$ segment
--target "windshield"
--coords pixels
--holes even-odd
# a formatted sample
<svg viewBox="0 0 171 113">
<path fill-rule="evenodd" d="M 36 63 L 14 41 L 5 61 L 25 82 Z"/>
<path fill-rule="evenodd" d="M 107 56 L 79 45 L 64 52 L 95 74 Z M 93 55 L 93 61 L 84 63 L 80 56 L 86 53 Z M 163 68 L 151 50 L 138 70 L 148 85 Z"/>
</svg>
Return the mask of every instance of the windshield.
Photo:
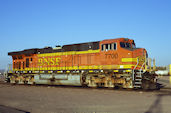
<svg viewBox="0 0 171 113">
<path fill-rule="evenodd" d="M 135 43 L 132 43 L 132 48 L 136 48 L 136 47 Z"/>
<path fill-rule="evenodd" d="M 136 48 L 135 43 L 131 43 L 133 44 L 126 42 L 120 42 L 120 46 L 123 48 Z"/>
<path fill-rule="evenodd" d="M 123 48 L 131 48 L 131 44 L 126 42 L 127 43 L 123 42 L 120 42 L 120 46 Z"/>
</svg>

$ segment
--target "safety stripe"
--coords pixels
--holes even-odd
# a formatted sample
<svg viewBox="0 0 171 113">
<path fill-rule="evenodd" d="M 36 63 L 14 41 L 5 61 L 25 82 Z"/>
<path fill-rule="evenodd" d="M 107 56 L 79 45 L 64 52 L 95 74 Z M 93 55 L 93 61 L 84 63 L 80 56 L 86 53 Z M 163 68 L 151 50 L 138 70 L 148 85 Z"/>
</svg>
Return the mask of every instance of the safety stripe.
<svg viewBox="0 0 171 113">
<path fill-rule="evenodd" d="M 124 62 L 137 62 L 137 58 L 122 58 L 121 61 Z"/>
<path fill-rule="evenodd" d="M 31 73 L 47 73 L 51 74 L 54 73 L 71 73 L 69 72 L 73 73 L 72 72 L 78 73 L 82 71 L 68 71 L 70 70 L 61 71 L 63 70 L 59 71 L 55 71 L 51 70 L 49 71 L 16 71 L 18 74 L 18 72 L 21 73 L 26 73 L 24 74 Z M 117 73 L 121 71 L 122 72 L 132 72 L 132 70 L 128 69 L 129 70 L 125 69 L 121 69 L 121 70 L 118 69 L 116 70 L 116 69 L 112 71 L 116 73 Z M 101 71 L 97 70 L 89 70 L 90 71 L 87 71 L 91 73 L 96 72 L 96 73 Z M 84 72 L 83 69 L 82 72 Z M 15 74 L 15 71 L 14 72 Z M 24 75 L 23 74 L 23 76 L 24 76 Z"/>
<path fill-rule="evenodd" d="M 91 72 L 93 72 L 93 70 L 88 71 Z"/>
<path fill-rule="evenodd" d="M 119 72 L 119 70 L 113 70 L 113 72 Z"/>
<path fill-rule="evenodd" d="M 48 71 L 48 73 L 52 73 L 54 71 Z"/>
<path fill-rule="evenodd" d="M 70 73 L 70 71 L 66 71 L 66 73 Z"/>
<path fill-rule="evenodd" d="M 129 64 L 131 65 L 106 65 L 92 66 L 80 66 L 66 67 L 46 67 L 32 68 L 25 68 L 25 70 L 22 69 L 18 70 L 20 69 L 15 69 L 12 71 L 20 71 L 35 70 L 83 70 L 98 69 L 102 69 L 100 70 L 105 69 L 132 69 L 132 67 L 136 65 L 132 64 Z M 139 68 L 141 68 L 141 66 L 136 66 Z"/>
<path fill-rule="evenodd" d="M 133 70 L 124 70 L 127 72 L 131 72 Z"/>
<path fill-rule="evenodd" d="M 42 54 L 38 54 L 38 57 L 44 57 L 51 56 L 55 56 L 68 55 L 82 54 L 95 53 L 99 53 L 100 52 L 99 48 L 98 50 L 94 50 L 82 51 L 77 51 L 63 52 L 49 53 Z"/>
</svg>

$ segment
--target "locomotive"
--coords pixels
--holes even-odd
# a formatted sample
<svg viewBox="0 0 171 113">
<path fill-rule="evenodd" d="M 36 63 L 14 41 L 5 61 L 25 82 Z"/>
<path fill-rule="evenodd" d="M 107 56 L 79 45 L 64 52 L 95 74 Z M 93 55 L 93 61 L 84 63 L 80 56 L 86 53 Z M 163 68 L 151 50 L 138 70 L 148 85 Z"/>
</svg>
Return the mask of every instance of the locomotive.
<svg viewBox="0 0 171 113">
<path fill-rule="evenodd" d="M 146 49 L 142 48 L 136 48 L 134 40 L 126 38 L 118 38 L 114 39 L 108 39 L 100 41 L 90 42 L 84 43 L 72 44 L 60 46 L 56 46 L 55 48 L 49 47 L 28 49 L 20 51 L 13 52 L 9 52 L 8 55 L 12 56 L 12 70 L 7 71 L 6 80 L 7 82 L 15 84 L 37 84 L 60 85 L 85 86 L 92 87 L 103 87 L 112 88 L 116 87 L 129 88 L 138 88 L 149 89 L 156 86 L 156 77 L 148 68 L 148 55 Z"/>
</svg>

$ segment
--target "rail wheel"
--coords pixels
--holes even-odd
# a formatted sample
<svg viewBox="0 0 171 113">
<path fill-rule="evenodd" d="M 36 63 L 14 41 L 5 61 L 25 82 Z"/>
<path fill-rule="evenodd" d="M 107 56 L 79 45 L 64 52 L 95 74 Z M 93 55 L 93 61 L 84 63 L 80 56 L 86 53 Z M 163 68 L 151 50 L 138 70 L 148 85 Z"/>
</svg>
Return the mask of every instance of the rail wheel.
<svg viewBox="0 0 171 113">
<path fill-rule="evenodd" d="M 18 78 L 17 76 L 18 84 L 24 84 L 25 78 L 23 76 L 19 76 Z"/>
<path fill-rule="evenodd" d="M 30 76 L 28 80 L 28 84 L 32 85 L 35 84 L 34 81 L 34 76 Z"/>
<path fill-rule="evenodd" d="M 158 89 L 157 86 L 157 84 L 147 80 L 143 81 L 142 85 L 142 89 L 147 90 L 153 90 Z"/>
<path fill-rule="evenodd" d="M 15 84 L 16 82 L 16 77 L 15 76 L 11 76 L 10 79 L 10 83 Z"/>
</svg>

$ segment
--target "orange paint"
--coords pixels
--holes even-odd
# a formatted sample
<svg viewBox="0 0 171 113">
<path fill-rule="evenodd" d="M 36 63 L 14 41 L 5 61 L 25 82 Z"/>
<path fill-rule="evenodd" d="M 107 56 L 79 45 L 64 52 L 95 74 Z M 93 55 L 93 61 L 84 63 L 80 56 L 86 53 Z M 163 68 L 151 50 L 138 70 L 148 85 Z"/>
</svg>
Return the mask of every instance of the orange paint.
<svg viewBox="0 0 171 113">
<path fill-rule="evenodd" d="M 122 62 L 122 58 L 133 58 L 142 57 L 141 61 L 139 65 L 140 67 L 144 63 L 142 59 L 145 58 L 146 50 L 142 48 L 133 50 L 129 49 L 122 48 L 120 45 L 120 42 L 128 43 L 132 44 L 134 41 L 129 39 L 121 38 L 117 39 L 104 40 L 99 43 L 99 52 L 91 53 L 77 54 L 67 55 L 61 55 L 51 56 L 39 57 L 38 54 L 31 54 L 30 56 L 22 55 L 14 55 L 13 58 L 13 69 L 22 70 L 23 70 L 26 68 L 31 68 L 29 69 L 36 68 L 42 68 L 61 67 L 70 67 L 79 66 L 77 67 L 84 66 L 95 66 L 114 65 L 129 65 L 133 64 L 136 65 L 136 62 Z M 114 43 L 118 44 L 116 45 L 117 49 L 115 50 L 102 51 L 102 46 L 100 45 L 107 44 L 112 44 Z M 29 66 L 27 65 L 26 64 L 26 59 L 29 59 Z M 19 59 L 19 56 L 22 56 L 22 59 Z M 18 57 L 17 58 L 17 59 L 14 58 Z"/>
</svg>

